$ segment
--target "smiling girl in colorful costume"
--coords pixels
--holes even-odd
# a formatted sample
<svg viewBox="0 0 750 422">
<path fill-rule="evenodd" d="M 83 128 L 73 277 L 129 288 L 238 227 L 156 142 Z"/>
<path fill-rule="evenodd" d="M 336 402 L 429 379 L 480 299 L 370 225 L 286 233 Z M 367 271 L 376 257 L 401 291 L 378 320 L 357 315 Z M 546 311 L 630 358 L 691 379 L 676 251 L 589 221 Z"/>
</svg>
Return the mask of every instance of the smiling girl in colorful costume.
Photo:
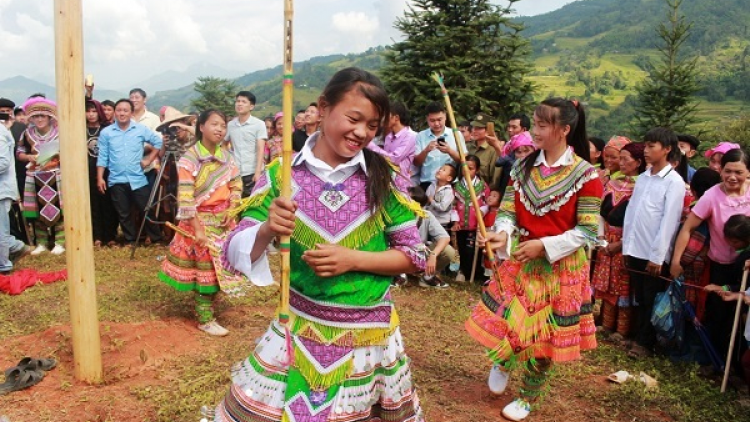
<svg viewBox="0 0 750 422">
<path fill-rule="evenodd" d="M 292 162 L 292 200 L 280 198 L 280 164 L 278 160 L 271 163 L 255 187 L 242 220 L 225 245 L 224 258 L 229 266 L 248 275 L 256 284 L 266 285 L 272 282 L 265 250 L 274 236 L 291 235 L 291 261 L 290 318 L 288 330 L 275 318 L 249 357 L 232 368 L 232 387 L 216 411 L 216 421 L 258 420 L 277 421 L 422 421 L 421 409 L 412 383 L 409 360 L 404 351 L 398 320 L 389 291 L 393 275 L 424 270 L 426 250 L 419 237 L 415 213 L 420 208 L 394 186 L 394 169 L 382 157 L 365 148 L 389 117 L 389 101 L 381 82 L 369 73 L 353 67 L 335 73 L 320 97 L 321 130 L 310 137 Z"/>
</svg>

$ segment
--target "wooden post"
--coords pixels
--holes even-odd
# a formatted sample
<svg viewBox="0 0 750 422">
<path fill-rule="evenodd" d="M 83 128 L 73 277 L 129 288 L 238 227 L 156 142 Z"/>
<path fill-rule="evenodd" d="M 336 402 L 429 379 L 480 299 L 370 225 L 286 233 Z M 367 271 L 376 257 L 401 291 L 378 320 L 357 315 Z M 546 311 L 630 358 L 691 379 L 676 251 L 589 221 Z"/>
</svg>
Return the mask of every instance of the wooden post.
<svg viewBox="0 0 750 422">
<path fill-rule="evenodd" d="M 281 196 L 285 198 L 291 198 L 291 180 L 292 136 L 293 73 L 293 0 L 284 0 L 284 36 L 283 91 L 283 100 L 282 105 L 284 134 L 283 132 L 282 167 L 282 175 Z M 280 240 L 281 264 L 281 277 L 279 321 L 288 328 L 289 322 L 289 313 L 290 277 L 291 268 L 290 259 L 290 236 L 282 236 Z M 287 331 L 286 336 L 291 335 Z M 290 349 L 288 353 L 293 353 Z"/>
<path fill-rule="evenodd" d="M 720 391 L 723 394 L 726 390 L 731 367 L 731 363 L 739 322 L 741 309 L 744 302 L 743 297 L 745 291 L 747 287 L 748 274 L 749 270 L 746 262 L 741 282 L 740 291 L 740 296 L 737 301 L 731 334 L 727 357 L 725 364 L 725 369 Z"/>
<path fill-rule="evenodd" d="M 91 383 L 102 382 L 102 368 L 100 338 L 97 308 L 90 206 L 86 137 L 83 81 L 82 0 L 55 0 L 55 72 L 58 113 L 59 135 L 61 148 L 60 155 L 62 178 L 63 210 L 66 241 L 66 256 L 73 346 L 74 374 L 78 380 Z"/>
</svg>

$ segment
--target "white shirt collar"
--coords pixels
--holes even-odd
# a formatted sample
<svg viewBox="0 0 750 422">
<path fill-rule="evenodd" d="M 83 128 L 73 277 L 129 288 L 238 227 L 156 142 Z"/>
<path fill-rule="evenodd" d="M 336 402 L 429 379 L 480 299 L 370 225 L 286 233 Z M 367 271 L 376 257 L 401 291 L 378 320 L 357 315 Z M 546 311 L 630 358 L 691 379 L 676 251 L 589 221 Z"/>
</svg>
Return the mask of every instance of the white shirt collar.
<svg viewBox="0 0 750 422">
<path fill-rule="evenodd" d="M 570 165 L 574 163 L 574 155 L 572 147 L 568 147 L 563 155 L 554 163 L 550 165 L 547 161 L 545 155 L 545 151 L 541 150 L 535 161 L 534 166 L 538 166 L 542 164 L 549 168 L 553 168 L 563 166 Z"/>
<path fill-rule="evenodd" d="M 664 178 L 669 172 L 673 170 L 673 168 L 671 164 L 667 163 L 667 165 L 656 174 L 652 174 L 651 170 L 651 166 L 649 166 L 645 172 L 646 175 L 650 177 L 657 177 Z"/>
<path fill-rule="evenodd" d="M 360 151 L 348 161 L 333 168 L 328 164 L 316 157 L 312 151 L 313 148 L 318 139 L 320 132 L 316 132 L 308 138 L 303 147 L 292 162 L 292 166 L 296 166 L 305 162 L 309 165 L 328 173 L 334 173 L 349 168 L 359 166 L 367 176 L 367 169 L 363 152 Z"/>
</svg>

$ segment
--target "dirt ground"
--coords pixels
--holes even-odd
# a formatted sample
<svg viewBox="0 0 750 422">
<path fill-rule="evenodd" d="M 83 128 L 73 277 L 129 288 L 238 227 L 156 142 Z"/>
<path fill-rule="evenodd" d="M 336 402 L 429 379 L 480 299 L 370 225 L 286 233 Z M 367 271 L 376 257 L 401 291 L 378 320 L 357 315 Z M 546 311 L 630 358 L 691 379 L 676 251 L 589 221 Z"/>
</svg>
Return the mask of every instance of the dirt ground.
<svg viewBox="0 0 750 422">
<path fill-rule="evenodd" d="M 227 323 L 231 335 L 219 340 L 209 339 L 194 327 L 194 321 L 176 318 L 131 324 L 101 322 L 101 342 L 103 354 L 104 384 L 90 385 L 77 381 L 74 376 L 70 326 L 58 326 L 30 335 L 7 338 L 0 347 L 0 367 L 7 368 L 17 363 L 11 357 L 25 355 L 38 357 L 55 356 L 59 361 L 58 366 L 47 374 L 41 384 L 0 398 L 0 415 L 5 415 L 10 422 L 55 421 L 104 421 L 137 422 L 158 420 L 159 409 L 135 391 L 146 392 L 173 382 L 184 358 L 212 350 L 221 351 L 223 342 L 248 342 L 248 334 L 256 336 L 261 334 L 266 326 L 234 327 Z M 492 396 L 484 383 L 489 364 L 470 364 L 455 368 L 435 366 L 435 350 L 422 348 L 413 341 L 414 347 L 407 346 L 417 378 L 425 378 L 425 388 L 420 392 L 428 420 L 435 422 L 504 420 L 500 414 L 501 407 L 512 400 L 515 388 L 501 396 Z M 616 417 L 604 418 L 594 414 L 599 411 L 588 404 L 588 398 L 575 389 L 568 388 L 557 388 L 544 407 L 530 417 L 529 421 L 560 421 L 627 420 Z M 236 307 L 227 310 L 223 316 L 230 321 L 249 313 L 259 314 L 259 310 Z M 596 389 L 616 388 L 597 374 L 582 378 Z M 673 419 L 655 409 L 637 420 L 646 421 L 669 421 Z M 273 308 L 268 307 L 260 313 L 269 316 Z M 197 413 L 195 419 L 185 419 L 190 422 L 200 419 Z M 422 307 L 419 302 L 411 306 Z"/>
</svg>

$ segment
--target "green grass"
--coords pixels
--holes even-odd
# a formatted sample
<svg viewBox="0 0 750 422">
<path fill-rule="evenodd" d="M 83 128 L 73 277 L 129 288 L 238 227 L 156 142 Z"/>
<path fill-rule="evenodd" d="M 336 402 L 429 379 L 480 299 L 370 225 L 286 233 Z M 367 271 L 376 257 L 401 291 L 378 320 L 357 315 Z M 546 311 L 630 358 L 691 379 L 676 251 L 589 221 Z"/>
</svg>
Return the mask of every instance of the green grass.
<svg viewBox="0 0 750 422">
<path fill-rule="evenodd" d="M 69 334 L 55 334 L 52 355 L 60 357 L 59 385 L 48 385 L 40 390 L 54 393 L 62 402 L 46 398 L 34 407 L 23 407 L 23 417 L 15 410 L 30 397 L 37 397 L 35 391 L 0 397 L 0 414 L 7 412 L 12 421 L 34 420 L 44 422 L 58 422 L 60 416 L 81 407 L 92 407 L 91 420 L 127 422 L 142 421 L 195 421 L 201 405 L 219 403 L 229 384 L 229 367 L 250 353 L 254 340 L 266 329 L 277 300 L 277 288 L 255 288 L 248 296 L 238 299 L 222 299 L 217 306 L 218 319 L 232 331 L 229 338 L 219 340 L 208 338 L 192 328 L 193 320 L 192 301 L 189 294 L 176 292 L 155 278 L 161 263 L 156 259 L 167 251 L 163 246 L 138 249 L 136 260 L 130 262 L 128 249 L 96 251 L 98 302 L 105 358 L 105 385 L 98 387 L 84 387 L 72 377 Z M 541 409 L 530 418 L 531 422 L 553 420 L 582 422 L 595 421 L 673 421 L 696 422 L 750 421 L 747 410 L 739 406 L 735 390 L 722 395 L 715 383 L 699 377 L 695 366 L 674 364 L 659 358 L 632 360 L 621 350 L 602 342 L 599 348 L 575 362 L 557 365 L 551 381 L 552 388 Z M 489 395 L 486 388 L 486 377 L 489 366 L 484 350 L 466 335 L 463 324 L 478 299 L 479 289 L 473 286 L 455 285 L 450 289 L 435 291 L 410 286 L 393 292 L 401 320 L 401 326 L 421 401 L 429 420 L 460 422 L 487 422 L 500 420 L 500 411 L 520 385 L 518 373 L 514 375 L 508 393 L 498 398 Z M 0 350 L 13 360 L 24 353 L 36 340 L 49 342 L 50 327 L 69 324 L 67 282 L 31 287 L 19 296 L 0 296 Z M 124 335 L 118 323 L 143 325 L 164 321 L 186 321 L 189 338 L 183 339 L 196 347 L 186 354 L 148 358 L 148 372 L 131 375 L 129 365 L 113 367 L 107 364 L 115 355 L 152 349 Z M 618 385 L 605 382 L 606 375 L 622 368 L 636 374 L 642 370 L 660 381 L 658 390 L 648 391 L 635 382 Z M 22 265 L 47 271 L 63 268 L 64 258 L 47 255 L 27 258 Z M 28 334 L 31 343 L 25 345 L 14 342 Z M 137 418 L 122 409 L 140 409 Z M 2 345 L 15 345 L 13 350 Z"/>
</svg>

